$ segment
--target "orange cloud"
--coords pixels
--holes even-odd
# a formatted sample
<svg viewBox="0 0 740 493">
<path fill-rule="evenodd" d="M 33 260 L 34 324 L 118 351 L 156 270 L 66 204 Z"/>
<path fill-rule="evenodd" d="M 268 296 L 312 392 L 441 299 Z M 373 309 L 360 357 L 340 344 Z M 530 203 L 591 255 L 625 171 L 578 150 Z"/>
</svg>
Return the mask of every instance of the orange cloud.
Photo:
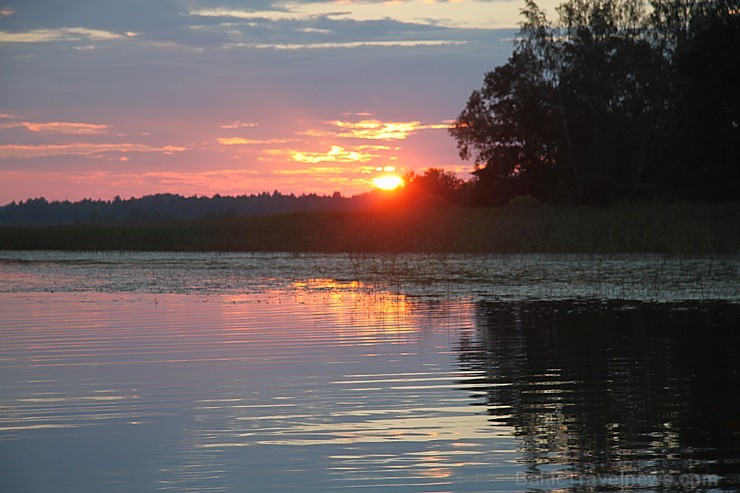
<svg viewBox="0 0 740 493">
<path fill-rule="evenodd" d="M 342 175 L 347 173 L 347 169 L 340 167 L 308 167 L 310 168 L 274 170 L 272 174 L 281 175 L 328 175 L 326 174 Z"/>
<path fill-rule="evenodd" d="M 376 154 L 365 152 L 370 146 L 362 147 L 355 150 L 348 150 L 340 146 L 333 145 L 328 152 L 319 152 L 289 151 L 291 158 L 297 162 L 311 164 L 315 164 L 325 162 L 342 162 L 346 163 L 355 162 L 367 162 L 380 156 Z M 386 149 L 388 148 L 378 146 L 377 149 Z"/>
<path fill-rule="evenodd" d="M 326 123 L 343 130 L 335 135 L 337 137 L 376 140 L 404 140 L 409 136 L 414 134 L 421 130 L 440 129 L 446 129 L 450 126 L 448 123 L 438 124 L 423 124 L 419 121 L 403 122 L 385 122 L 374 119 L 364 119 L 357 122 L 337 120 L 326 122 Z"/>
<path fill-rule="evenodd" d="M 0 129 L 6 129 L 23 127 L 29 131 L 37 133 L 51 133 L 62 134 L 85 135 L 100 134 L 105 133 L 110 129 L 109 125 L 71 122 L 24 122 L 17 122 L 0 124 Z M 14 115 L 0 114 L 0 119 L 14 119 Z"/>
<path fill-rule="evenodd" d="M 378 120 L 362 120 L 358 122 L 347 122 L 337 120 L 329 123 L 345 131 L 336 135 L 340 137 L 379 140 L 391 139 L 394 140 L 403 140 L 417 129 L 420 124 L 418 121 L 408 122 L 382 122 Z"/>
</svg>

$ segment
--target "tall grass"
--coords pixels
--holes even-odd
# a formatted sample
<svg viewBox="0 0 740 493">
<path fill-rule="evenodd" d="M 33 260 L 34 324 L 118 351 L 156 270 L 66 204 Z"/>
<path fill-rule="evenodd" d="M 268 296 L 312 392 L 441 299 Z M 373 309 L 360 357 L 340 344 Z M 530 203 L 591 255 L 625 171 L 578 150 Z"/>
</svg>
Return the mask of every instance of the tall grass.
<svg viewBox="0 0 740 493">
<path fill-rule="evenodd" d="M 321 212 L 266 216 L 233 217 L 155 224 L 0 226 L 0 250 L 122 250 L 145 251 L 261 251 L 378 253 L 382 252 L 475 253 L 599 253 L 740 254 L 740 203 L 704 203 L 700 204 L 639 202 L 625 204 L 606 209 L 548 206 L 516 200 L 506 208 L 466 209 L 442 206 L 412 207 L 396 207 L 392 204 L 370 210 L 357 212 Z"/>
</svg>

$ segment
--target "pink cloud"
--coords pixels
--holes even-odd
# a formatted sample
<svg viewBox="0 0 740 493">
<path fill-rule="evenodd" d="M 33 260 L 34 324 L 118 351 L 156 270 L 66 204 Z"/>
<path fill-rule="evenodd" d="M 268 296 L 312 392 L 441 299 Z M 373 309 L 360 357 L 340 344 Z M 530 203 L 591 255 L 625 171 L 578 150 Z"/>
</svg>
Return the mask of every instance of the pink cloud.
<svg viewBox="0 0 740 493">
<path fill-rule="evenodd" d="M 90 155 L 108 152 L 157 152 L 166 154 L 185 151 L 187 148 L 176 146 L 168 146 L 158 147 L 141 144 L 124 143 L 120 144 L 102 144 L 80 143 L 72 143 L 68 144 L 28 145 L 0 145 L 0 159 L 5 158 L 29 158 L 55 156 L 70 155 Z"/>
<path fill-rule="evenodd" d="M 216 139 L 218 143 L 225 146 L 246 145 L 270 145 L 290 143 L 296 141 L 293 139 L 282 139 L 278 138 L 264 139 L 248 139 L 240 137 L 225 137 Z"/>
<path fill-rule="evenodd" d="M 109 125 L 83 123 L 63 122 L 50 122 L 42 123 L 22 122 L 20 125 L 32 132 L 69 134 L 80 135 L 100 134 L 108 131 Z"/>
</svg>

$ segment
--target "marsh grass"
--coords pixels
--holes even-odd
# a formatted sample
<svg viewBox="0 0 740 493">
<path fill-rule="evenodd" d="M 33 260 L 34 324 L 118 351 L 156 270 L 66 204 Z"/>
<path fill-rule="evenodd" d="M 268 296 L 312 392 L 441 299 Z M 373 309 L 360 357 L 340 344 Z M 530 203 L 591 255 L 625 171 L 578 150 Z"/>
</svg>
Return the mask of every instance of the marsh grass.
<svg viewBox="0 0 740 493">
<path fill-rule="evenodd" d="M 216 251 L 362 253 L 581 253 L 610 254 L 633 253 L 686 254 L 737 254 L 740 249 L 740 203 L 707 203 L 703 204 L 636 202 L 605 209 L 578 207 L 561 207 L 518 201 L 506 207 L 486 209 L 467 209 L 440 206 L 426 207 L 397 207 L 393 204 L 360 212 L 325 212 L 262 216 L 227 217 L 155 224 L 93 224 L 30 226 L 0 226 L 0 250 L 106 250 L 129 251 Z M 385 271 L 411 267 L 391 264 L 382 266 Z"/>
</svg>

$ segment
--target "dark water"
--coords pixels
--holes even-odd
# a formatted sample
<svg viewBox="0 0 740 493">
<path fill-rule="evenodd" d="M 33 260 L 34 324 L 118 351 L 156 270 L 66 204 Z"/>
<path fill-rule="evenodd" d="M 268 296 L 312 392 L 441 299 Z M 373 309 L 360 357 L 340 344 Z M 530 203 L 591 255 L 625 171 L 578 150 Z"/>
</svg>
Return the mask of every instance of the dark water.
<svg viewBox="0 0 740 493">
<path fill-rule="evenodd" d="M 301 491 L 493 492 L 505 491 L 737 491 L 740 486 L 740 306 L 737 302 L 737 259 L 565 258 L 561 257 L 391 258 L 179 255 L 5 254 L 0 264 L 0 492 Z M 632 275 L 625 288 L 619 288 L 618 272 Z"/>
<path fill-rule="evenodd" d="M 586 491 L 596 485 L 625 489 L 652 486 L 683 488 L 718 485 L 737 488 L 740 482 L 740 311 L 737 305 L 716 303 L 667 304 L 565 301 L 517 303 L 479 303 L 476 309 L 477 337 L 462 342 L 460 360 L 464 368 L 483 371 L 491 385 L 484 397 L 492 425 L 512 426 L 521 442 L 521 463 L 526 466 L 527 480 L 537 487 L 560 485 Z"/>
</svg>

